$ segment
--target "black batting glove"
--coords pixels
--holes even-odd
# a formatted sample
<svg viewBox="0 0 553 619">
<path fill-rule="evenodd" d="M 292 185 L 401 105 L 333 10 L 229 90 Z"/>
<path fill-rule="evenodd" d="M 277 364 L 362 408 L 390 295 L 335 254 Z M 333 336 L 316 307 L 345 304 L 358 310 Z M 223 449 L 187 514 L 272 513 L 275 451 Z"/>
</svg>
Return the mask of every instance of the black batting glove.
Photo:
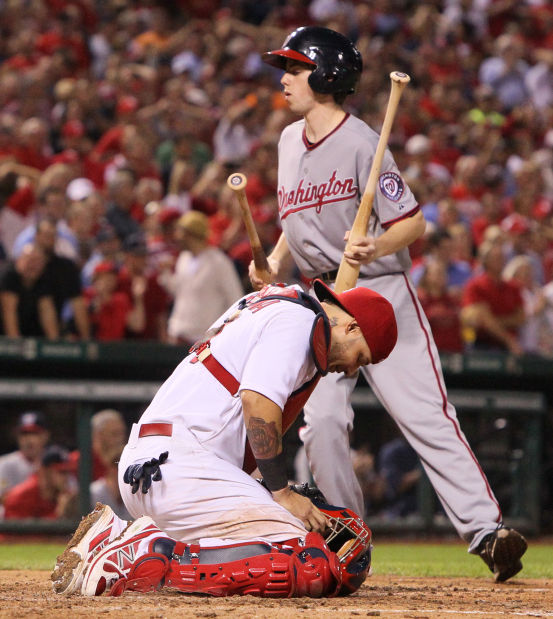
<svg viewBox="0 0 553 619">
<path fill-rule="evenodd" d="M 126 470 L 123 477 L 123 481 L 131 486 L 131 491 L 134 495 L 138 490 L 142 481 L 142 493 L 146 494 L 150 488 L 153 481 L 160 481 L 162 477 L 160 466 L 166 462 L 168 458 L 168 451 L 161 453 L 158 458 L 154 458 L 141 464 L 130 465 Z"/>
</svg>

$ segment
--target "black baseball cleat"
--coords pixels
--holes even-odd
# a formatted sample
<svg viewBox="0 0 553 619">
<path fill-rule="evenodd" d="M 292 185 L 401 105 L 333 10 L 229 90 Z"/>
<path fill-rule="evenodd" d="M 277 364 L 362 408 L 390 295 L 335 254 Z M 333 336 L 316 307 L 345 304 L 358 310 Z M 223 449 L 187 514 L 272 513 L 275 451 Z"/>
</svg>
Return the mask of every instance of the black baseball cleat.
<svg viewBox="0 0 553 619">
<path fill-rule="evenodd" d="M 488 566 L 490 570 L 494 573 L 494 578 L 496 582 L 503 582 L 515 575 L 522 569 L 522 564 L 520 559 L 525 552 L 528 545 L 526 539 L 514 529 L 502 527 L 484 537 L 478 548 L 478 554 Z"/>
</svg>

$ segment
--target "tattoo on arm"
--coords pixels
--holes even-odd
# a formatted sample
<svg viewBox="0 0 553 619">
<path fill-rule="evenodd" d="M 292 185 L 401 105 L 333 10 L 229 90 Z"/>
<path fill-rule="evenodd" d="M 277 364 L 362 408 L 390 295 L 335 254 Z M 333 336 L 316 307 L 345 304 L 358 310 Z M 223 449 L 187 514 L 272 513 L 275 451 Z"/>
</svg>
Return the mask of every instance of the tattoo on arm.
<svg viewBox="0 0 553 619">
<path fill-rule="evenodd" d="M 251 417 L 246 429 L 248 437 L 253 453 L 256 458 L 271 458 L 277 455 L 281 448 L 282 442 L 282 436 L 277 427 L 275 422 L 271 422 L 267 423 L 263 418 Z"/>
</svg>

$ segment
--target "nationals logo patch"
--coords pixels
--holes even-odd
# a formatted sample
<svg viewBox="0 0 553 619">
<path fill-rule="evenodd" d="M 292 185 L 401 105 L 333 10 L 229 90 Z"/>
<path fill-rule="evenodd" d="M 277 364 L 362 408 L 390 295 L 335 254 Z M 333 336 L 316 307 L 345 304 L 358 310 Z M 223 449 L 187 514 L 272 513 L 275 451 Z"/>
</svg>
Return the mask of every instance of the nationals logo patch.
<svg viewBox="0 0 553 619">
<path fill-rule="evenodd" d="M 385 172 L 379 176 L 379 186 L 381 191 L 385 197 L 393 201 L 399 201 L 403 194 L 404 190 L 404 186 L 403 181 L 397 173 L 393 172 Z"/>
</svg>

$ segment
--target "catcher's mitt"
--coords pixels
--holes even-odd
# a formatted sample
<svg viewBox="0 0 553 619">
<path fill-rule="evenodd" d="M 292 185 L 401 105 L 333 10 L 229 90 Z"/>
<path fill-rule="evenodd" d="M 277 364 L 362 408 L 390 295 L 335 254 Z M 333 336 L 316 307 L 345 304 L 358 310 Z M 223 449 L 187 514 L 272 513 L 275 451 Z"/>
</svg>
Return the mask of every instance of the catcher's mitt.
<svg viewBox="0 0 553 619">
<path fill-rule="evenodd" d="M 303 484 L 294 484 L 289 486 L 291 490 L 305 497 L 309 498 L 313 502 L 317 501 L 319 503 L 327 504 L 326 499 L 322 493 L 318 488 L 314 486 L 310 486 L 307 482 Z"/>
</svg>

